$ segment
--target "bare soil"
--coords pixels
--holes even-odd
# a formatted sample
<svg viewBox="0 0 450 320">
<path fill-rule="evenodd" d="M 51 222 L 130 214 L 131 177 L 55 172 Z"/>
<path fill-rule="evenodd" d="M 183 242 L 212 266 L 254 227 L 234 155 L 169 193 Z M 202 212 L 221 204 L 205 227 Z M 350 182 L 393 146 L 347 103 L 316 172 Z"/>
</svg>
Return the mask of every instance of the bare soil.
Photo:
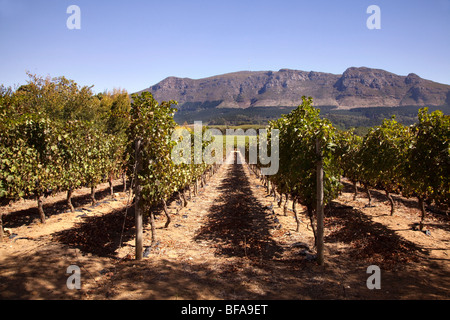
<svg viewBox="0 0 450 320">
<path fill-rule="evenodd" d="M 428 213 L 425 223 L 429 234 L 413 230 L 413 225 L 419 221 L 419 212 L 414 201 L 394 195 L 397 212 L 391 217 L 389 203 L 382 193 L 375 192 L 374 207 L 366 207 L 368 200 L 362 191 L 354 201 L 352 187 L 346 183 L 341 196 L 325 210 L 325 266 L 318 266 L 315 260 L 314 240 L 308 219 L 299 207 L 301 222 L 300 232 L 296 232 L 296 222 L 290 209 L 286 216 L 247 165 L 225 163 L 200 192 L 182 209 L 174 198 L 170 203 L 172 221 L 168 228 L 164 228 L 165 218 L 160 208 L 155 208 L 157 228 L 157 245 L 151 248 L 151 231 L 147 220 L 144 232 L 144 245 L 147 249 L 145 258 L 141 261 L 134 260 L 134 210 L 119 182 L 115 183 L 116 197 L 110 198 L 108 184 L 100 186 L 97 196 L 99 204 L 93 207 L 89 202 L 89 189 L 80 189 L 74 195 L 75 214 L 67 211 L 64 193 L 47 199 L 44 208 L 48 217 L 45 225 L 39 222 L 35 201 L 27 200 L 0 208 L 5 227 L 9 232 L 0 243 L 0 299 L 158 299 L 162 300 L 183 299 L 385 299 L 450 299 L 450 222 L 447 216 Z M 69 290 L 65 284 L 69 275 L 65 272 L 70 264 L 81 267 L 82 290 Z M 381 289 L 368 290 L 366 283 L 369 276 L 366 271 L 371 264 L 381 268 Z"/>
</svg>

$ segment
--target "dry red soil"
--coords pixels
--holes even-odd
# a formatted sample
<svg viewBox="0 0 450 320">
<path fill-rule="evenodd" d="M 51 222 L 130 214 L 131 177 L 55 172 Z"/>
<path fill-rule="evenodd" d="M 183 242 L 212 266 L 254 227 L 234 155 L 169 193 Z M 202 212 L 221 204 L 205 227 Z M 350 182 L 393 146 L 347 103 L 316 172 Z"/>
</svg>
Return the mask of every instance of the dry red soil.
<svg viewBox="0 0 450 320">
<path fill-rule="evenodd" d="M 181 209 L 175 199 L 170 205 L 172 221 L 168 228 L 164 228 L 165 216 L 155 208 L 157 245 L 149 249 L 143 261 L 134 260 L 134 211 L 118 182 L 115 186 L 116 198 L 109 197 L 107 185 L 100 186 L 98 195 L 99 203 L 95 208 L 89 204 L 89 190 L 81 189 L 76 192 L 74 202 L 77 209 L 75 213 L 67 212 L 63 193 L 47 199 L 45 207 L 48 218 L 45 224 L 40 224 L 34 201 L 28 200 L 0 208 L 7 233 L 0 245 L 0 299 L 270 299 L 450 299 L 450 222 L 447 216 L 428 214 L 425 223 L 429 234 L 413 230 L 413 224 L 419 221 L 419 212 L 414 201 L 394 195 L 397 211 L 394 216 L 390 216 L 390 206 L 383 194 L 375 192 L 374 207 L 366 207 L 367 198 L 362 192 L 354 202 L 351 188 L 346 185 L 341 195 L 325 212 L 325 266 L 319 266 L 314 259 L 313 235 L 307 218 L 300 207 L 301 229 L 297 232 L 292 210 L 286 216 L 247 165 L 224 164 L 197 196 L 190 199 L 188 205 Z M 66 271 L 71 264 L 81 267 L 81 290 L 69 290 L 65 284 L 69 276 Z M 369 276 L 366 271 L 371 264 L 381 268 L 381 289 L 368 290 L 366 283 Z M 144 231 L 144 247 L 150 246 L 151 231 L 147 220 Z"/>
</svg>

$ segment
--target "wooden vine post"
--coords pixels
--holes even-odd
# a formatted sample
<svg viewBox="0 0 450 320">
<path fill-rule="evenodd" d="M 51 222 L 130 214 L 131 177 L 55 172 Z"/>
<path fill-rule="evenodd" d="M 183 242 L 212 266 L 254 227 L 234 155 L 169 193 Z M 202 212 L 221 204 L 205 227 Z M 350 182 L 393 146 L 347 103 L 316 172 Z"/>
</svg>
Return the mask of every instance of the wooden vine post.
<svg viewBox="0 0 450 320">
<path fill-rule="evenodd" d="M 4 234 L 3 229 L 3 213 L 0 213 L 0 242 L 3 242 L 3 238 Z"/>
<path fill-rule="evenodd" d="M 323 177 L 323 159 L 321 149 L 321 144 L 319 138 L 316 138 L 316 143 L 317 165 L 316 169 L 317 171 L 317 204 L 316 208 L 317 218 L 317 241 L 316 245 L 317 249 L 317 261 L 319 265 L 324 265 L 324 200 Z"/>
<path fill-rule="evenodd" d="M 141 192 L 142 190 L 141 182 L 139 176 L 142 169 L 142 164 L 141 139 L 137 137 L 135 144 L 135 154 L 136 168 L 136 172 L 135 197 L 135 225 L 136 229 L 135 248 L 135 256 L 136 260 L 142 260 L 143 256 L 143 213 Z"/>
</svg>

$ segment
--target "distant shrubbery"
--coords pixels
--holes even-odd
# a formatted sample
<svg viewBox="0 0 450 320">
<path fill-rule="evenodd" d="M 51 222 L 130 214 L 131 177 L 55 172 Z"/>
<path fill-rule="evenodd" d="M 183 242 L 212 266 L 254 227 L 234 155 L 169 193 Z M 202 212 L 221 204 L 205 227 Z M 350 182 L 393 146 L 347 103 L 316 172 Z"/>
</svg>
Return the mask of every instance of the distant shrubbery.
<svg viewBox="0 0 450 320">
<path fill-rule="evenodd" d="M 180 107 L 180 111 L 175 115 L 175 119 L 178 123 L 198 121 L 202 121 L 212 126 L 267 125 L 269 120 L 275 120 L 293 111 L 295 107 L 254 107 L 245 109 L 225 108 L 216 109 L 212 107 L 214 104 L 210 103 L 207 107 L 196 104 L 185 104 Z M 420 108 L 415 106 L 393 107 L 381 107 L 359 108 L 348 110 L 337 110 L 336 108 L 328 106 L 316 107 L 321 110 L 321 117 L 330 120 L 335 127 L 341 130 L 355 129 L 355 134 L 362 136 L 368 132 L 370 127 L 381 125 L 384 119 L 389 119 L 394 114 L 398 122 L 404 125 L 411 125 L 417 123 L 417 115 Z M 445 114 L 450 114 L 450 106 L 443 106 L 441 107 L 429 107 L 430 111 L 440 110 Z"/>
</svg>

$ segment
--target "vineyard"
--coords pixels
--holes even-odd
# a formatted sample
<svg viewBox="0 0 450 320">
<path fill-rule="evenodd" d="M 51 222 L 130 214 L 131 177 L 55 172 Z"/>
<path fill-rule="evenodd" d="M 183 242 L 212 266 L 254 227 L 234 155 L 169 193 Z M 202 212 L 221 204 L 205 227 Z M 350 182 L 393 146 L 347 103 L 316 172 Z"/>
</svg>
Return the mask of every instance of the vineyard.
<svg viewBox="0 0 450 320">
<path fill-rule="evenodd" d="M 311 98 L 303 97 L 298 108 L 267 125 L 266 132 L 250 139 L 238 139 L 221 155 L 217 147 L 227 144 L 203 126 L 198 130 L 175 123 L 176 101 L 156 101 L 149 92 L 130 95 L 122 89 L 98 94 L 65 78 L 43 78 L 30 75 L 29 83 L 14 90 L 1 86 L 0 95 L 0 211 L 0 297 L 27 299 L 177 299 L 268 299 L 329 298 L 333 299 L 442 298 L 450 296 L 449 260 L 450 152 L 450 117 L 439 111 L 420 110 L 416 124 L 405 127 L 393 117 L 374 127 L 364 136 L 336 129 L 329 120 L 321 118 Z M 366 282 L 368 265 L 378 265 L 383 271 L 383 290 L 367 290 Z M 66 286 L 68 265 L 82 266 L 83 288 L 72 292 Z M 268 170 L 276 156 L 278 167 L 275 173 Z M 219 160 L 211 164 L 205 154 Z M 256 149 L 260 157 L 251 157 Z M 183 161 L 174 161 L 174 154 Z"/>
</svg>

